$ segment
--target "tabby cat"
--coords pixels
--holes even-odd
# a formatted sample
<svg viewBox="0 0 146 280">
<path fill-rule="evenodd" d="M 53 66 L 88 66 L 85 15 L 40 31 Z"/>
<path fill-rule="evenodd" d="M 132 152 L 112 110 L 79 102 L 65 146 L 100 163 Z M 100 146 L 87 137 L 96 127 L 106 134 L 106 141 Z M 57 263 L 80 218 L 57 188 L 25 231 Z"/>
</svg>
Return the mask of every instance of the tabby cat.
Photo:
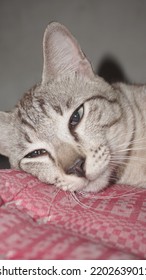
<svg viewBox="0 0 146 280">
<path fill-rule="evenodd" d="M 11 112 L 0 112 L 0 153 L 8 157 L 12 168 L 23 170 L 36 176 L 42 181 L 47 183 L 52 184 L 61 189 L 72 192 L 81 190 L 87 192 L 98 192 L 112 183 L 128 184 L 140 187 L 146 187 L 146 104 L 146 86 L 141 85 L 109 84 L 100 77 L 95 75 L 89 62 L 82 51 L 76 40 L 64 26 L 58 23 L 50 23 L 45 32 L 43 42 L 43 52 L 44 62 L 41 82 L 37 84 L 28 91 Z"/>
</svg>

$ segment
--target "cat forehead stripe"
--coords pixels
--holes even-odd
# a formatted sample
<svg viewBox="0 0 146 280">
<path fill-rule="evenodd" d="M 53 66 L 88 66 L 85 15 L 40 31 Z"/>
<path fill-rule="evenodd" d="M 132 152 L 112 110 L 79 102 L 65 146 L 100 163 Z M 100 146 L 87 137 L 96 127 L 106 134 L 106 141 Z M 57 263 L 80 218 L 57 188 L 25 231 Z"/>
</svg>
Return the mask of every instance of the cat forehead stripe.
<svg viewBox="0 0 146 280">
<path fill-rule="evenodd" d="M 61 107 L 58 105 L 53 106 L 52 104 L 52 107 L 56 112 L 57 113 L 61 115 L 62 117 L 63 113 Z"/>
<path fill-rule="evenodd" d="M 35 129 L 33 125 L 25 119 L 23 118 L 20 110 L 18 110 L 18 116 L 20 119 L 22 124 L 26 125 L 27 126 L 31 129 L 35 131 Z"/>
<path fill-rule="evenodd" d="M 25 132 L 24 136 L 26 141 L 29 143 L 33 143 L 32 142 L 28 134 Z"/>
<path fill-rule="evenodd" d="M 46 110 L 45 106 L 45 102 L 43 98 L 39 98 L 38 100 L 37 98 L 37 103 L 38 103 L 44 115 L 45 115 L 50 118 L 50 117 Z"/>
</svg>

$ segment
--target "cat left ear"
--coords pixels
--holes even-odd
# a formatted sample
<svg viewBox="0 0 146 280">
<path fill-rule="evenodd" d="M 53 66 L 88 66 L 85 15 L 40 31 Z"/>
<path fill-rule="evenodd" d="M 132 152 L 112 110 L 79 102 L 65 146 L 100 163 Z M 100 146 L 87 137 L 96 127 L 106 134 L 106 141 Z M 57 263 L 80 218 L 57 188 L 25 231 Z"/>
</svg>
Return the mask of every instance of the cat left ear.
<svg viewBox="0 0 146 280">
<path fill-rule="evenodd" d="M 11 122 L 12 117 L 12 113 L 0 112 L 0 154 L 4 155 L 5 156 L 9 157 L 10 152 L 12 143 L 12 135 L 13 137 Z"/>
<path fill-rule="evenodd" d="M 44 83 L 48 82 L 49 78 L 52 77 L 56 77 L 60 75 L 61 74 L 69 74 L 73 72 L 81 73 L 84 75 L 86 75 L 91 78 L 94 77 L 94 74 L 90 63 L 85 56 L 76 40 L 72 35 L 67 29 L 66 27 L 58 23 L 52 22 L 54 23 L 49 24 L 45 32 L 43 42 L 43 51 L 44 61 L 42 79 L 42 83 Z"/>
</svg>

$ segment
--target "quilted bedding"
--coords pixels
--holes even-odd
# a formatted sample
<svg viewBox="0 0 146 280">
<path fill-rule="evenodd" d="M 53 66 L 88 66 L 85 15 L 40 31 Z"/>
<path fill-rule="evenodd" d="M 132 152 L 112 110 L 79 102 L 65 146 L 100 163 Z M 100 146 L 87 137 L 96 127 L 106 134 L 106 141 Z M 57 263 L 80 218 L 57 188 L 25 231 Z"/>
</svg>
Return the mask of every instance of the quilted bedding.
<svg viewBox="0 0 146 280">
<path fill-rule="evenodd" d="M 88 194 L 80 193 L 72 195 L 71 193 L 62 191 L 57 189 L 53 186 L 42 183 L 30 175 L 23 172 L 12 170 L 0 170 L 0 258 L 3 259 L 146 259 L 146 189 L 140 189 L 124 185 L 114 185 L 99 193 L 95 194 Z"/>
</svg>

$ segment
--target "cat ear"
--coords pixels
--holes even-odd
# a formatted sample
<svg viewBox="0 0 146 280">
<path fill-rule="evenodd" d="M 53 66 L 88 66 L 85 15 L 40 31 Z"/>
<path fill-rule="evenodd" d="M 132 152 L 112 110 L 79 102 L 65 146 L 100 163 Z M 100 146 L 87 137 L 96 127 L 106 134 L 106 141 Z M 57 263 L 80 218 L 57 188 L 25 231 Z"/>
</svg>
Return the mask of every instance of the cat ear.
<svg viewBox="0 0 146 280">
<path fill-rule="evenodd" d="M 0 154 L 4 155 L 5 156 L 9 157 L 11 146 L 12 145 L 11 141 L 12 133 L 11 120 L 12 116 L 11 118 L 11 113 L 1 112 L 0 113 Z"/>
<path fill-rule="evenodd" d="M 73 72 L 79 72 L 90 77 L 90 78 L 94 76 L 92 68 L 89 61 L 86 58 L 76 40 L 67 29 L 66 27 L 58 23 L 52 22 L 54 23 L 49 24 L 44 34 L 43 45 L 43 51 L 44 61 L 42 79 L 42 83 L 44 83 L 48 82 L 49 78 L 58 76 L 60 74 L 69 74 Z"/>
</svg>

